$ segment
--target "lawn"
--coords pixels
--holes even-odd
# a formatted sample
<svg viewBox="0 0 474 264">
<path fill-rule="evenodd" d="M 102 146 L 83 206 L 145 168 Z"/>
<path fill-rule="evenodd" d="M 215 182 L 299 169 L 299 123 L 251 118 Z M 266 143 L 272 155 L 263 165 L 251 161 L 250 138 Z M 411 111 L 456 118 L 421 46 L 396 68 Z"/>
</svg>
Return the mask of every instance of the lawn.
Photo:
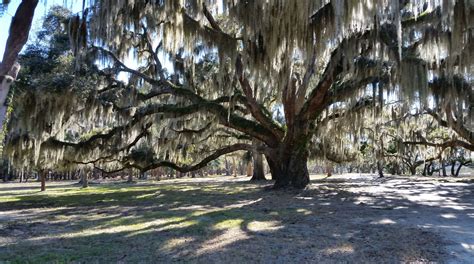
<svg viewBox="0 0 474 264">
<path fill-rule="evenodd" d="M 446 179 L 442 181 L 424 178 L 390 177 L 383 180 L 353 175 L 327 178 L 313 177 L 311 186 L 303 191 L 290 190 L 282 191 L 266 190 L 271 183 L 251 184 L 243 177 L 228 177 L 193 179 L 180 179 L 157 182 L 140 182 L 132 184 L 117 182 L 104 182 L 82 189 L 73 182 L 49 182 L 45 193 L 38 192 L 38 183 L 9 183 L 0 185 L 0 262 L 24 263 L 67 262 L 120 262 L 124 263 L 153 262 L 239 263 L 256 262 L 270 263 L 359 262 L 409 262 L 413 261 L 466 262 L 474 261 L 474 185 L 470 180 Z"/>
</svg>

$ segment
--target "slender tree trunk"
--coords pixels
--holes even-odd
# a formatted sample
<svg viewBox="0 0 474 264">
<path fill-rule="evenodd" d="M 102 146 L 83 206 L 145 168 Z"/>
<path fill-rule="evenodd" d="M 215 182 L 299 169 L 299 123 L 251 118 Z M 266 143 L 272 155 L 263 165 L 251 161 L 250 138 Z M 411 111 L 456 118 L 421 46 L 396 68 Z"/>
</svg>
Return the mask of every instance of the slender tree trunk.
<svg viewBox="0 0 474 264">
<path fill-rule="evenodd" d="M 229 161 L 228 160 L 227 156 L 224 156 L 225 166 L 225 175 L 227 176 L 231 176 L 231 166 Z"/>
<path fill-rule="evenodd" d="M 82 171 L 81 176 L 82 188 L 87 188 L 89 183 L 88 182 L 88 175 L 89 173 L 85 171 Z"/>
<path fill-rule="evenodd" d="M 47 171 L 40 171 L 39 174 L 40 175 L 41 189 L 39 190 L 44 191 L 45 191 L 46 187 L 45 183 L 46 181 L 46 177 Z"/>
<path fill-rule="evenodd" d="M 383 170 L 383 165 L 381 161 L 379 161 L 381 160 L 377 161 L 377 169 L 379 177 L 379 178 L 383 178 L 384 177 Z"/>
<path fill-rule="evenodd" d="M 131 170 L 128 175 L 127 182 L 128 183 L 132 183 L 133 181 L 133 173 Z"/>
<path fill-rule="evenodd" d="M 445 177 L 447 176 L 446 169 L 445 161 L 443 160 L 442 159 L 440 163 L 442 171 L 442 175 Z"/>
<path fill-rule="evenodd" d="M 236 163 L 236 159 L 233 155 L 232 160 L 233 176 L 236 177 L 237 177 L 237 168 L 238 170 Z"/>
<path fill-rule="evenodd" d="M 451 164 L 451 176 L 455 176 L 455 170 L 456 160 L 453 160 Z"/>
<path fill-rule="evenodd" d="M 461 160 L 459 166 L 457 169 L 455 173 L 455 176 L 458 177 L 462 166 L 467 165 L 471 162 L 469 161 L 463 163 Z"/>
</svg>

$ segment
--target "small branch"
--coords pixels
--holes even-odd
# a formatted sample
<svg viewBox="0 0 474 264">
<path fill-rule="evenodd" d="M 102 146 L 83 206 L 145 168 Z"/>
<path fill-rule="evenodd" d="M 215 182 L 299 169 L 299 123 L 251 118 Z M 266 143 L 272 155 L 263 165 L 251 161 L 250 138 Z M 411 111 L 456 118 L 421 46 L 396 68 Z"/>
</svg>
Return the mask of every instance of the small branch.
<svg viewBox="0 0 474 264">
<path fill-rule="evenodd" d="M 212 15 L 209 11 L 205 3 L 205 2 L 202 3 L 203 11 L 203 12 L 205 16 L 209 22 L 212 28 L 216 30 L 216 31 L 223 32 L 222 30 Z"/>
</svg>

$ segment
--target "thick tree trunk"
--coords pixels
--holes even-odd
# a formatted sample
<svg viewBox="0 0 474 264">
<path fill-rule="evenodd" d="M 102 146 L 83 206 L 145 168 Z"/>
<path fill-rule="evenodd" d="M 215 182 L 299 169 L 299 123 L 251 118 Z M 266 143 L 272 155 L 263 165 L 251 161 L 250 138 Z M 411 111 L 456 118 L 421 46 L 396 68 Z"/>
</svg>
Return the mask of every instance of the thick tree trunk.
<svg viewBox="0 0 474 264">
<path fill-rule="evenodd" d="M 264 171 L 263 160 L 263 156 L 262 154 L 255 151 L 253 151 L 253 175 L 251 179 L 251 181 L 253 181 L 266 180 Z"/>
<path fill-rule="evenodd" d="M 278 151 L 276 151 L 267 157 L 267 161 L 269 165 L 272 176 L 275 180 L 274 188 L 283 188 L 291 186 L 295 188 L 301 189 L 305 187 L 309 182 L 309 175 L 307 166 L 308 153 L 306 147 L 302 147 L 296 150 L 288 149 L 283 148 Z"/>
</svg>

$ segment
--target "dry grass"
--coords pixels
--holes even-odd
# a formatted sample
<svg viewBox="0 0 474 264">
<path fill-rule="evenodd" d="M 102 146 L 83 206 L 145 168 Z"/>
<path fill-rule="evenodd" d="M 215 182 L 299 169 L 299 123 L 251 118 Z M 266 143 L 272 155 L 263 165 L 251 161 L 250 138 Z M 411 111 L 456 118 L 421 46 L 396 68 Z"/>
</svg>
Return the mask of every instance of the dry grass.
<svg viewBox="0 0 474 264">
<path fill-rule="evenodd" d="M 471 261 L 474 254 L 469 247 L 474 245 L 474 223 L 473 193 L 473 184 L 429 181 L 405 178 L 396 178 L 380 181 L 352 176 L 326 179 L 315 177 L 310 187 L 303 191 L 267 191 L 264 187 L 272 183 L 251 184 L 246 182 L 247 178 L 182 179 L 159 182 L 141 182 L 136 184 L 102 183 L 82 190 L 72 183 L 48 183 L 50 189 L 44 193 L 37 192 L 37 183 L 0 185 L 0 260 L 15 263 L 32 262 L 36 263 L 53 262 L 118 262 L 125 263 L 148 262 L 245 263 L 251 262 L 266 263 L 354 263 L 375 263 Z"/>
</svg>

